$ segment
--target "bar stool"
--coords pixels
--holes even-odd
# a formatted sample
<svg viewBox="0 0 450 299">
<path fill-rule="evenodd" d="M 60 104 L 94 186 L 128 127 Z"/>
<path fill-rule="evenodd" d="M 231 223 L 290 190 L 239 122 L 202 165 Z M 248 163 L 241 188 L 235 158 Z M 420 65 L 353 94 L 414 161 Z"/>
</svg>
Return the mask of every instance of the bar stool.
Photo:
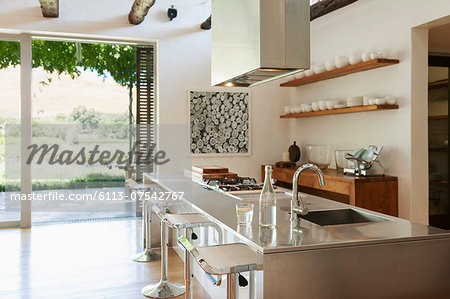
<svg viewBox="0 0 450 299">
<path fill-rule="evenodd" d="M 227 299 L 238 299 L 238 294 L 237 277 L 240 272 L 250 272 L 249 297 L 252 299 L 256 297 L 255 284 L 255 272 L 257 269 L 257 252 L 246 245 L 241 243 L 235 243 L 195 248 L 187 239 L 182 236 L 178 239 L 181 245 L 185 248 L 186 252 L 190 252 L 194 259 L 205 272 L 214 275 L 227 275 Z"/>
<path fill-rule="evenodd" d="M 140 262 L 145 262 L 158 261 L 161 259 L 161 255 L 151 249 L 151 213 L 152 215 L 151 207 L 151 203 L 147 200 L 142 200 L 142 232 L 143 248 L 143 252 L 138 254 L 132 258 L 133 261 Z M 142 197 L 139 193 L 142 192 L 155 192 L 160 190 L 152 185 L 143 184 L 139 184 L 132 179 L 127 179 L 125 184 L 127 195 L 129 199 L 133 199 L 133 192 L 138 193 L 136 200 Z M 143 198 L 145 199 L 145 195 Z"/>
<path fill-rule="evenodd" d="M 185 285 L 170 282 L 167 278 L 167 271 L 168 263 L 167 259 L 168 247 L 168 228 L 177 229 L 184 229 L 184 235 L 185 239 L 190 240 L 193 232 L 193 228 L 202 227 L 213 227 L 218 231 L 220 244 L 222 241 L 222 231 L 218 225 L 210 221 L 205 216 L 196 213 L 184 214 L 167 214 L 161 211 L 158 206 L 154 206 L 153 211 L 162 219 L 161 224 L 161 249 L 162 253 L 161 266 L 161 279 L 159 283 L 151 284 L 142 289 L 142 294 L 145 296 L 155 298 L 168 298 L 178 296 L 185 293 L 185 298 L 193 299 L 193 283 L 192 279 L 190 255 L 186 250 L 185 252 L 184 271 L 185 281 Z M 220 285 L 221 281 L 220 275 L 214 284 Z"/>
</svg>

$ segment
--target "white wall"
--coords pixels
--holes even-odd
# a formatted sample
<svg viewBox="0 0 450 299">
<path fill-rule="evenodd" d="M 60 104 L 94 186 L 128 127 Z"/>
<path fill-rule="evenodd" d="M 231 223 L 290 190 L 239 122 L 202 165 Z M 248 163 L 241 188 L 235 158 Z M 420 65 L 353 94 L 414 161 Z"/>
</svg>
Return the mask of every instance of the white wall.
<svg viewBox="0 0 450 299">
<path fill-rule="evenodd" d="M 400 59 L 400 64 L 299 87 L 293 96 L 283 101 L 287 104 L 292 104 L 327 99 L 344 99 L 349 96 L 362 95 L 391 95 L 399 97 L 399 110 L 299 119 L 290 121 L 290 139 L 296 139 L 301 145 L 323 143 L 330 143 L 340 147 L 349 147 L 377 144 L 385 146 L 381 159 L 387 169 L 387 173 L 399 177 L 399 216 L 427 224 L 428 201 L 427 196 L 427 171 L 426 104 L 426 96 L 414 98 L 418 103 L 412 102 L 412 88 L 422 84 L 421 90 L 426 92 L 426 69 L 423 74 L 424 82 L 416 81 L 412 84 L 411 71 L 414 65 L 412 58 L 412 32 L 413 27 L 450 14 L 450 6 L 448 1 L 395 0 L 361 0 L 345 8 L 313 21 L 311 25 L 311 54 L 313 63 L 323 63 L 337 55 L 347 55 L 358 51 L 389 50 L 389 57 Z M 412 192 L 412 165 L 416 166 L 416 183 Z M 418 118 L 412 123 L 413 110 Z M 416 148 L 416 153 L 412 156 L 412 148 Z M 410 212 L 413 205 L 415 213 Z M 419 73 L 424 71 L 416 67 Z"/>
<path fill-rule="evenodd" d="M 399 176 L 400 216 L 422 222 L 427 222 L 427 200 L 426 196 L 427 172 L 422 163 L 418 168 L 417 187 L 420 191 L 412 193 L 411 161 L 427 159 L 419 153 L 411 154 L 413 145 L 426 150 L 426 136 L 417 136 L 417 144 L 412 144 L 411 130 L 412 97 L 411 73 L 412 65 L 411 28 L 450 14 L 449 0 L 360 0 L 352 5 L 315 20 L 311 24 L 311 54 L 313 62 L 320 63 L 339 55 L 358 51 L 388 49 L 391 57 L 400 58 L 401 64 L 296 88 L 278 88 L 279 81 L 252 88 L 252 153 L 251 157 L 209 158 L 194 159 L 194 163 L 227 165 L 232 171 L 259 178 L 260 164 L 280 160 L 282 152 L 295 140 L 301 145 L 313 143 L 331 143 L 340 146 L 355 146 L 371 144 L 380 144 L 384 146 L 383 161 L 388 168 L 388 173 Z M 69 33 L 150 40 L 158 40 L 159 70 L 159 107 L 160 123 L 175 124 L 187 123 L 187 111 L 186 90 L 191 89 L 210 88 L 210 32 L 198 30 L 199 24 L 210 15 L 210 2 L 199 0 L 158 1 L 142 24 L 137 26 L 128 24 L 127 16 L 133 0 L 112 1 L 98 0 L 60 1 L 60 19 L 46 19 L 42 18 L 37 0 L 3 0 L 0 9 L 0 32 L 22 32 L 35 31 Z M 322 99 L 339 98 L 363 94 L 399 96 L 400 109 L 396 111 L 366 113 L 293 120 L 282 120 L 278 118 L 284 105 Z M 179 10 L 179 17 L 170 23 L 165 14 L 170 4 L 174 4 Z M 412 202 L 418 202 L 416 216 L 411 213 Z"/>
</svg>

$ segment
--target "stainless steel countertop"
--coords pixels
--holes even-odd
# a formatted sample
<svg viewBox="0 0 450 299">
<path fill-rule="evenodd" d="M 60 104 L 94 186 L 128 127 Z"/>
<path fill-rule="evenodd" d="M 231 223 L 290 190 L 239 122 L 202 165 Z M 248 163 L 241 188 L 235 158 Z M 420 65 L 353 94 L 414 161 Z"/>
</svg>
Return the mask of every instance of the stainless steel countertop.
<svg viewBox="0 0 450 299">
<path fill-rule="evenodd" d="M 195 182 L 183 174 L 145 174 L 146 178 L 153 181 L 168 191 L 179 192 L 184 192 L 183 201 L 202 214 L 236 236 L 243 242 L 264 254 L 338 247 L 357 246 L 393 242 L 399 242 L 437 238 L 450 238 L 450 233 L 443 230 L 363 209 L 315 196 L 309 195 L 304 201 L 310 211 L 350 208 L 388 219 L 388 221 L 344 225 L 320 226 L 301 219 L 299 229 L 292 230 L 289 213 L 290 199 L 282 199 L 277 201 L 277 224 L 275 230 L 260 229 L 258 223 L 258 201 L 251 201 L 255 206 L 252 225 L 247 227 L 238 227 L 236 216 L 235 204 L 241 201 L 220 192 L 205 189 L 202 185 Z"/>
</svg>

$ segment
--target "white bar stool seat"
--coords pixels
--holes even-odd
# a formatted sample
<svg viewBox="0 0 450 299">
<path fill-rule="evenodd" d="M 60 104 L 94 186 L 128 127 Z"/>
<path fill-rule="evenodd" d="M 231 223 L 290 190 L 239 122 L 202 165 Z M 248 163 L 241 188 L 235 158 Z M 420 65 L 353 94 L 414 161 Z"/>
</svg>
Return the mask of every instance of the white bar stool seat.
<svg viewBox="0 0 450 299">
<path fill-rule="evenodd" d="M 254 277 L 258 266 L 257 252 L 246 245 L 241 243 L 235 243 L 202 247 L 194 247 L 187 239 L 183 240 L 180 236 L 179 242 L 193 257 L 202 269 L 207 273 L 213 275 L 227 275 L 227 299 L 234 299 L 238 298 L 237 274 L 243 272 L 250 272 L 249 298 L 254 298 L 256 297 Z"/>
<path fill-rule="evenodd" d="M 184 229 L 184 235 L 186 239 L 191 240 L 191 236 L 194 228 L 211 226 L 217 230 L 219 235 L 219 243 L 222 243 L 222 231 L 218 225 L 212 222 L 206 217 L 198 213 L 180 214 L 173 214 L 165 213 L 156 205 L 151 208 L 161 219 L 161 250 L 162 254 L 161 263 L 161 279 L 159 283 L 156 283 L 145 286 L 142 290 L 142 294 L 147 297 L 156 298 L 168 298 L 178 296 L 185 293 L 185 298 L 193 299 L 192 278 L 190 256 L 189 252 L 185 251 L 184 273 L 185 275 L 185 285 L 170 282 L 167 278 L 167 274 L 168 262 L 167 258 L 168 240 L 168 227 L 175 229 Z M 220 277 L 216 280 L 216 285 L 220 285 L 221 281 Z"/>
</svg>

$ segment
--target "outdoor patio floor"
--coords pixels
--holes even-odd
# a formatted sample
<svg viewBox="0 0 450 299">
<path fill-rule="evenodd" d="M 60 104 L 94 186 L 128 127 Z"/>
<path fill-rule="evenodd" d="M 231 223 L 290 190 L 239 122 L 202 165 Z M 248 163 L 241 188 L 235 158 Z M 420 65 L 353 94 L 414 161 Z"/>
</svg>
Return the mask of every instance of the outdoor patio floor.
<svg viewBox="0 0 450 299">
<path fill-rule="evenodd" d="M 91 198 L 96 197 L 96 200 L 76 200 L 54 201 L 32 201 L 32 221 L 33 225 L 93 221 L 118 220 L 131 219 L 135 218 L 135 201 L 128 200 L 124 199 L 120 200 L 125 194 L 124 187 L 117 187 L 115 188 L 72 189 L 56 190 L 35 191 L 36 194 L 57 194 L 65 199 L 69 198 L 69 195 L 86 198 Z M 1 192 L 0 195 L 0 221 L 12 221 L 19 220 L 20 214 L 18 209 L 20 205 L 20 201 L 8 202 L 7 204 L 5 197 L 10 194 Z M 101 195 L 104 200 L 98 200 Z"/>
</svg>

